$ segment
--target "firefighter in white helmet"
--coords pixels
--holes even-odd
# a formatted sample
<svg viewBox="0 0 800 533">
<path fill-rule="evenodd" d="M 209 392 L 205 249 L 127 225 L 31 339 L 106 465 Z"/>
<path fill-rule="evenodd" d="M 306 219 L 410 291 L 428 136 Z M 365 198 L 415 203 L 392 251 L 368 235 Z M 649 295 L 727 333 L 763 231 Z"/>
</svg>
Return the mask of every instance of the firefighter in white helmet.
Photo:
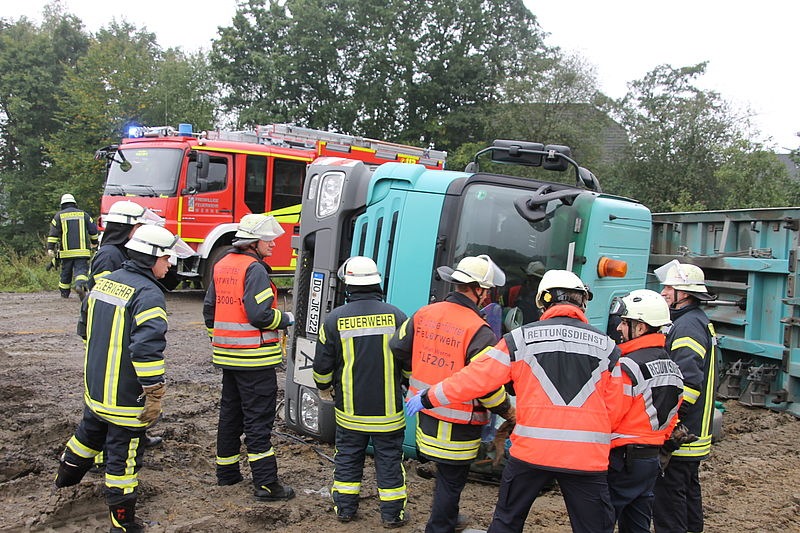
<svg viewBox="0 0 800 533">
<path fill-rule="evenodd" d="M 137 228 L 144 224 L 164 225 L 164 220 L 149 209 L 143 207 L 129 200 L 122 200 L 114 203 L 109 210 L 108 214 L 102 217 L 104 228 L 102 240 L 97 252 L 91 260 L 87 284 L 88 290 L 93 288 L 97 280 L 120 268 L 129 257 L 125 246 Z M 163 438 L 146 435 L 143 442 L 146 447 L 153 447 L 159 445 Z M 86 339 L 86 324 L 83 319 L 87 315 L 82 312 L 78 324 L 78 333 L 82 338 Z M 95 457 L 95 466 L 99 469 L 104 466 L 104 456 L 102 452 Z"/>
<path fill-rule="evenodd" d="M 710 455 L 716 372 L 716 335 L 712 324 L 699 304 L 714 299 L 706 287 L 704 272 L 700 267 L 675 260 L 655 270 L 663 287 L 661 294 L 669 304 L 672 324 L 667 333 L 666 347 L 672 360 L 676 362 L 682 372 L 684 384 L 683 402 L 679 411 L 680 422 L 696 440 L 688 439 L 674 451 L 663 475 L 656 484 L 653 522 L 657 533 L 670 532 L 703 531 L 704 526 L 701 489 L 699 478 L 699 463 Z"/>
<path fill-rule="evenodd" d="M 442 280 L 454 284 L 454 289 L 444 300 L 422 307 L 399 328 L 390 345 L 395 354 L 406 362 L 411 362 L 412 372 L 409 392 L 425 391 L 459 370 L 469 366 L 488 347 L 496 343 L 498 339 L 479 311 L 489 299 L 492 289 L 505 285 L 505 275 L 487 255 L 463 257 L 454 269 L 448 266 L 440 266 L 437 271 Z M 490 410 L 507 419 L 513 419 L 513 408 L 501 383 L 483 392 L 476 402 L 441 402 L 447 405 L 426 405 L 418 418 L 416 437 L 419 456 L 436 463 L 436 479 L 430 516 L 426 526 L 427 533 L 452 532 L 456 527 L 466 526 L 466 517 L 459 514 L 460 497 L 467 480 L 471 464 L 478 455 L 483 427 L 490 421 Z"/>
<path fill-rule="evenodd" d="M 264 261 L 272 255 L 275 240 L 285 232 L 273 216 L 261 214 L 248 214 L 243 217 L 238 225 L 232 250 L 213 266 L 213 280 L 208 288 L 204 302 L 203 313 L 213 347 L 212 363 L 223 371 L 222 392 L 217 439 L 216 472 L 218 485 L 233 485 L 243 480 L 239 467 L 241 440 L 243 433 L 254 487 L 254 498 L 258 501 L 278 501 L 294 498 L 294 489 L 279 482 L 276 456 L 270 439 L 275 418 L 278 391 L 276 367 L 282 363 L 280 332 L 294 323 L 293 314 L 277 309 L 277 289 L 270 279 L 271 267 Z"/>
<path fill-rule="evenodd" d="M 611 315 L 619 317 L 620 322 L 617 328 L 622 340 L 620 363 L 624 388 L 623 416 L 613 433 L 609 463 L 608 484 L 616 521 L 620 531 L 635 533 L 648 533 L 650 530 L 655 483 L 661 472 L 659 456 L 662 446 L 670 436 L 677 423 L 677 414 L 683 392 L 683 379 L 677 364 L 670 359 L 665 347 L 665 336 L 660 329 L 671 323 L 667 301 L 655 291 L 640 288 L 612 302 Z"/>
<path fill-rule="evenodd" d="M 422 408 L 435 408 L 446 402 L 461 404 L 511 382 L 516 394 L 516 424 L 511 436 L 510 458 L 504 469 L 497 503 L 489 531 L 521 532 L 532 505 L 542 488 L 557 480 L 565 501 L 573 532 L 610 533 L 614 530 L 614 515 L 607 484 L 607 473 L 612 433 L 622 415 L 623 389 L 618 362 L 619 351 L 612 339 L 589 324 L 584 311 L 592 294 L 578 276 L 566 270 L 550 270 L 545 273 L 539 285 L 536 302 L 543 313 L 539 321 L 524 325 L 506 334 L 495 347 L 486 349 L 468 365 L 450 377 L 419 393 L 407 402 L 407 414 L 412 415 Z"/>
<path fill-rule="evenodd" d="M 83 418 L 75 434 L 67 443 L 55 482 L 56 488 L 76 485 L 91 467 L 95 455 L 106 449 L 105 495 L 110 514 L 112 532 L 143 532 L 143 525 L 136 517 L 138 472 L 142 465 L 145 429 L 157 419 L 161 411 L 161 402 L 166 389 L 164 350 L 166 346 L 167 316 L 163 287 L 159 283 L 178 256 L 192 253 L 190 247 L 166 229 L 156 226 L 141 226 L 126 244 L 129 258 L 121 268 L 99 279 L 87 298 L 86 312 L 89 326 L 86 345 L 84 391 L 85 404 Z"/>
<path fill-rule="evenodd" d="M 47 241 L 47 254 L 56 261 L 60 261 L 61 267 L 59 286 L 61 297 L 68 298 L 70 294 L 73 281 L 75 285 L 75 289 L 81 300 L 85 297 L 87 291 L 88 269 L 88 263 L 92 248 L 96 247 L 98 242 L 98 228 L 90 215 L 77 207 L 76 200 L 72 194 L 67 193 L 62 195 L 60 202 L 60 211 L 54 215 L 51 221 Z"/>
<path fill-rule="evenodd" d="M 374 449 L 375 469 L 382 522 L 389 527 L 400 525 L 407 520 L 406 507 L 407 496 L 404 470 L 402 465 L 405 422 L 402 385 L 410 376 L 410 361 L 404 365 L 396 360 L 388 346 L 388 340 L 407 317 L 400 309 L 383 301 L 382 281 L 376 263 L 369 257 L 354 256 L 344 262 L 338 272 L 338 278 L 344 282 L 347 303 L 333 310 L 326 318 L 320 330 L 313 366 L 313 378 L 322 395 L 333 393 L 336 421 L 334 482 L 331 492 L 337 517 L 340 522 L 350 522 L 358 511 L 366 449 L 371 440 Z"/>
</svg>

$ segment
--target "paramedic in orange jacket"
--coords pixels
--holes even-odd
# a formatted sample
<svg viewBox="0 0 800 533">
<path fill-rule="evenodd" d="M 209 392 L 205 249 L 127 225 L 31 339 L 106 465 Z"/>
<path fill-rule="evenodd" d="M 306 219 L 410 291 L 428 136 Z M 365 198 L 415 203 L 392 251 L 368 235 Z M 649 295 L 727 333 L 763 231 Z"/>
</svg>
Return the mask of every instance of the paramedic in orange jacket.
<svg viewBox="0 0 800 533">
<path fill-rule="evenodd" d="M 614 532 L 614 515 L 607 484 L 608 459 L 613 428 L 617 425 L 621 416 L 623 389 L 618 361 L 619 351 L 611 338 L 588 324 L 584 311 L 591 294 L 578 276 L 566 270 L 550 270 L 543 276 L 536 298 L 537 306 L 544 311 L 540 321 L 517 328 L 505 335 L 496 347 L 487 349 L 468 366 L 453 376 L 409 399 L 406 410 L 408 415 L 443 404 L 467 401 L 511 380 L 516 392 L 516 425 L 511 436 L 510 459 L 503 472 L 497 503 L 489 532 L 521 532 L 532 504 L 541 490 L 554 478 L 558 481 L 574 532 Z"/>
<path fill-rule="evenodd" d="M 455 270 L 445 265 L 436 269 L 442 279 L 455 285 L 455 290 L 442 301 L 422 307 L 400 326 L 389 344 L 398 360 L 411 363 L 410 389 L 412 393 L 432 386 L 471 363 L 472 359 L 496 341 L 496 337 L 480 313 L 479 308 L 493 287 L 504 285 L 505 277 L 487 255 L 461 258 Z M 419 455 L 436 463 L 437 472 L 431 512 L 425 531 L 429 533 L 451 533 L 466 520 L 459 518 L 459 502 L 461 493 L 466 483 L 470 465 L 477 455 L 480 444 L 482 429 L 489 421 L 489 409 L 506 418 L 514 415 L 501 382 L 479 394 L 458 402 L 443 402 L 435 408 L 431 406 L 420 414 L 417 426 L 416 439 Z M 480 396 L 479 400 L 473 403 L 472 398 Z"/>
<path fill-rule="evenodd" d="M 654 291 L 641 288 L 613 301 L 611 314 L 621 318 L 617 328 L 622 338 L 620 363 L 624 387 L 624 414 L 612 437 L 608 480 L 611 499 L 620 533 L 646 533 L 650 531 L 655 485 L 660 473 L 659 450 L 671 434 L 678 421 L 678 410 L 683 394 L 683 379 L 678 365 L 671 360 L 665 348 L 666 337 L 659 329 L 671 323 L 668 304 L 662 296 Z"/>
</svg>

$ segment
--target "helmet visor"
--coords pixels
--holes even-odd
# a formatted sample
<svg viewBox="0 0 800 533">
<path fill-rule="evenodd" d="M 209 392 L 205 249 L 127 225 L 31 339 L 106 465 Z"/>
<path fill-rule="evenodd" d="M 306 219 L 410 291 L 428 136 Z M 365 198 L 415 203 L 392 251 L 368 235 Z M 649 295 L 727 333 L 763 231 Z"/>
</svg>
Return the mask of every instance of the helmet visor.
<svg viewBox="0 0 800 533">
<path fill-rule="evenodd" d="M 164 227 L 165 223 L 165 219 L 161 217 L 151 210 L 146 208 L 143 214 L 139 218 L 139 223 L 159 226 Z"/>
<path fill-rule="evenodd" d="M 609 315 L 614 316 L 619 316 L 621 317 L 627 315 L 627 308 L 625 303 L 622 297 L 613 298 L 610 306 Z"/>
</svg>

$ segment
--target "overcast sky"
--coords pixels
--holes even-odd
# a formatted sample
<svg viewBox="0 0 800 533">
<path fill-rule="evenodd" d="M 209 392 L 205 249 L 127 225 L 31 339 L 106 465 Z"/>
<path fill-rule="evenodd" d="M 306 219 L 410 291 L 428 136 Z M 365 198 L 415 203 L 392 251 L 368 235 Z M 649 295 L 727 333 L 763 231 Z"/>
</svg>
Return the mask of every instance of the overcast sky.
<svg viewBox="0 0 800 533">
<path fill-rule="evenodd" d="M 780 152 L 800 146 L 800 106 L 798 102 L 800 71 L 797 62 L 796 32 L 800 17 L 800 0 L 762 0 L 758 2 L 728 0 L 524 0 L 549 35 L 547 42 L 584 57 L 595 66 L 600 88 L 607 95 L 617 99 L 625 94 L 628 82 L 641 78 L 659 64 L 667 64 L 678 68 L 709 60 L 707 72 L 699 84 L 705 89 L 716 91 L 736 107 L 752 109 L 757 127 L 762 131 L 762 141 L 770 136 Z M 160 45 L 165 47 L 180 46 L 189 51 L 208 47 L 217 34 L 217 26 L 228 26 L 236 8 L 236 0 L 217 0 L 195 4 L 165 0 L 140 0 L 128 3 L 110 3 L 106 0 L 62 0 L 68 11 L 78 16 L 89 31 L 95 31 L 115 18 L 122 19 L 156 33 Z M 14 20 L 24 15 L 39 22 L 46 0 L 3 0 L 0 16 Z"/>
</svg>

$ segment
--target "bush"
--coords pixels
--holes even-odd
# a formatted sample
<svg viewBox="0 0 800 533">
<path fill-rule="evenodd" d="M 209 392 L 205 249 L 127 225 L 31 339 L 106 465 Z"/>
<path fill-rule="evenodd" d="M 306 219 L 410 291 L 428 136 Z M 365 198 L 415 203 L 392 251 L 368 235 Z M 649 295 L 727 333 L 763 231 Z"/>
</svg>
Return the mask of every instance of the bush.
<svg viewBox="0 0 800 533">
<path fill-rule="evenodd" d="M 0 289 L 4 292 L 36 292 L 46 290 L 56 290 L 58 286 L 59 269 L 45 270 L 50 261 L 46 255 L 41 253 L 24 255 L 17 252 L 7 246 L 1 246 L 0 251 Z"/>
</svg>

